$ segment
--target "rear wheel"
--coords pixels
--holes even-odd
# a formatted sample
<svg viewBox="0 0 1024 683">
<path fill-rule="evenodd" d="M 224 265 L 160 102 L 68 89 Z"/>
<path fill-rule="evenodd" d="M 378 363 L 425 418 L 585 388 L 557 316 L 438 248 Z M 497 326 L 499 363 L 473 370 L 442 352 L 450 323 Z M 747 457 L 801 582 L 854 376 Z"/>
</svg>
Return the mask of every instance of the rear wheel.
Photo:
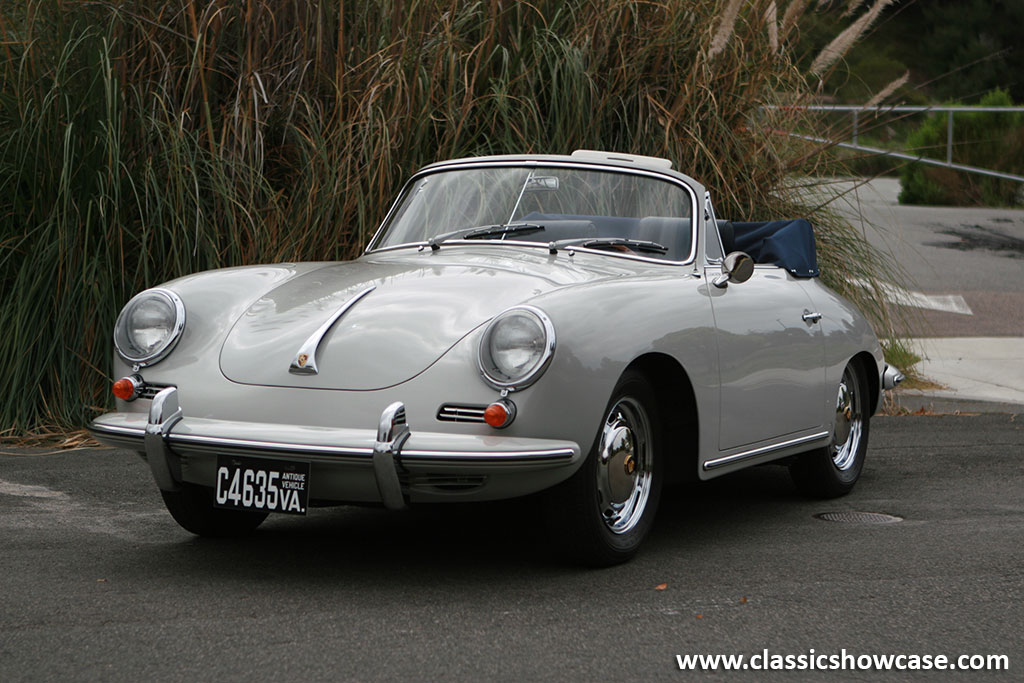
<svg viewBox="0 0 1024 683">
<path fill-rule="evenodd" d="M 832 443 L 827 447 L 802 455 L 790 468 L 791 475 L 798 489 L 804 494 L 812 497 L 829 498 L 845 495 L 851 491 L 859 478 L 865 459 L 869 434 L 868 385 L 860 365 L 853 360 L 845 369 L 837 391 L 835 422 Z"/>
<path fill-rule="evenodd" d="M 166 507 L 177 523 L 185 529 L 197 535 L 211 537 L 227 537 L 244 535 L 253 531 L 266 519 L 269 513 L 223 509 L 213 507 L 214 498 L 213 489 L 190 484 L 183 484 L 179 490 L 173 492 L 161 491 Z"/>
<path fill-rule="evenodd" d="M 576 560 L 592 566 L 609 566 L 629 560 L 637 551 L 652 525 L 662 489 L 663 469 L 659 443 L 660 425 L 654 407 L 654 390 L 643 375 L 629 370 L 620 380 L 612 394 L 594 446 L 581 468 L 566 482 L 548 493 L 559 544 Z"/>
</svg>

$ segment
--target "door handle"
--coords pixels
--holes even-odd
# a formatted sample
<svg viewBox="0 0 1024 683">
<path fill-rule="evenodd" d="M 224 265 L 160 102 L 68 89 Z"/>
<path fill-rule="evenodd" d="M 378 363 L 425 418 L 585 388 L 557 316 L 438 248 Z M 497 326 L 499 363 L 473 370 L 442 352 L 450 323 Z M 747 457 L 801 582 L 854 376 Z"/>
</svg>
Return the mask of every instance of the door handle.
<svg viewBox="0 0 1024 683">
<path fill-rule="evenodd" d="M 806 322 L 815 323 L 819 321 L 822 317 L 822 313 L 805 311 L 802 316 L 802 320 Z"/>
</svg>

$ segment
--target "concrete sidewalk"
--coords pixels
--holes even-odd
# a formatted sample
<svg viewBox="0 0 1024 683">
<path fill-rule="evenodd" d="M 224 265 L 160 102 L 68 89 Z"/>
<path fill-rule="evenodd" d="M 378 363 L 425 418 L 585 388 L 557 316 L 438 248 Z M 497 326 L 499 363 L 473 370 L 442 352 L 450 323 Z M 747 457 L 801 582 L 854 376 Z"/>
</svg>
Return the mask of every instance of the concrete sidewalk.
<svg viewBox="0 0 1024 683">
<path fill-rule="evenodd" d="M 962 338 L 933 338 L 909 340 L 910 346 L 923 360 L 915 367 L 920 375 L 942 385 L 946 388 L 925 390 L 897 389 L 897 400 L 908 409 L 932 407 L 941 412 L 1024 412 L 1024 337 L 996 338 Z"/>
</svg>

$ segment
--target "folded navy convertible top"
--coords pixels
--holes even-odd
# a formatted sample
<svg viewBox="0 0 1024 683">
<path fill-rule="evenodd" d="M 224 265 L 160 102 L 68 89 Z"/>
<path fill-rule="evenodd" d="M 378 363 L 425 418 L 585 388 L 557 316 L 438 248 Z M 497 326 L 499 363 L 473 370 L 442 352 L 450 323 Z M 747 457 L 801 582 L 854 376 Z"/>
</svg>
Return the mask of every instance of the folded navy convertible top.
<svg viewBox="0 0 1024 683">
<path fill-rule="evenodd" d="M 734 248 L 750 255 L 756 263 L 774 264 L 781 267 L 798 277 L 815 277 L 821 274 L 817 264 L 815 241 L 811 224 L 804 219 L 762 222 L 733 222 L 734 240 Z"/>
</svg>

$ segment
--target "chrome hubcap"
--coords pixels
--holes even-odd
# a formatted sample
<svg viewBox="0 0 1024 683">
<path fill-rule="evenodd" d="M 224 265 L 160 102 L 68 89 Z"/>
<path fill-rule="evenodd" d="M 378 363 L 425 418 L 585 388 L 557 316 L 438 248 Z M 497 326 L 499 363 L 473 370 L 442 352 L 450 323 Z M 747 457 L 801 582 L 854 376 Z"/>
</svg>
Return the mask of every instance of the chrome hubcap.
<svg viewBox="0 0 1024 683">
<path fill-rule="evenodd" d="M 832 459 L 835 466 L 840 470 L 847 470 L 854 464 L 861 440 L 863 425 L 863 419 L 860 402 L 857 393 L 856 379 L 851 368 L 847 366 L 838 390 L 836 407 L 835 430 L 832 449 Z"/>
<path fill-rule="evenodd" d="M 652 487 L 652 462 L 650 425 L 646 413 L 639 403 L 627 396 L 614 405 L 607 416 L 602 429 L 597 464 L 597 484 L 600 510 L 604 523 L 614 533 L 621 534 L 633 529 L 642 517 Z"/>
</svg>

